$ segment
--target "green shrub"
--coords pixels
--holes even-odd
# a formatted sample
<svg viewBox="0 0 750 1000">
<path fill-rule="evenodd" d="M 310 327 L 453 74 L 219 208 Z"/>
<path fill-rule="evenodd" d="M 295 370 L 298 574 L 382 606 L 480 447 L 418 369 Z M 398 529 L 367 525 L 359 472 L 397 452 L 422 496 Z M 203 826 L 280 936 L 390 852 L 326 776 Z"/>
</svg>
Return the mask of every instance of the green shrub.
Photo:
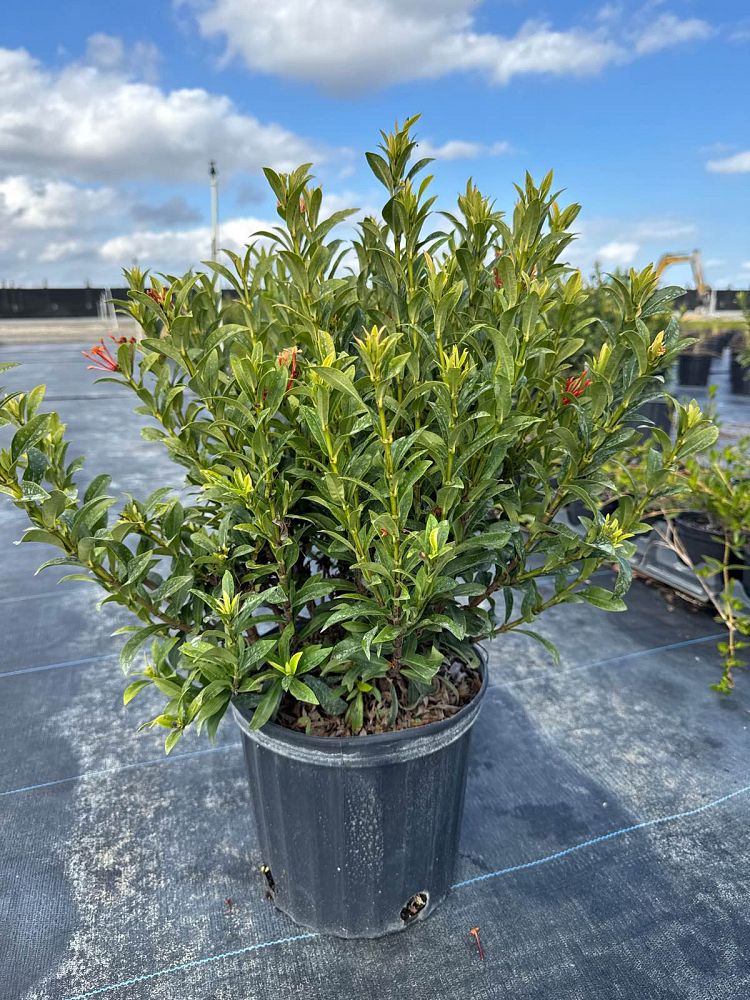
<svg viewBox="0 0 750 1000">
<path fill-rule="evenodd" d="M 725 694 L 732 689 L 734 671 L 745 666 L 742 651 L 750 646 L 742 637 L 750 635 L 750 612 L 738 589 L 738 575 L 744 573 L 746 583 L 750 578 L 750 436 L 730 445 L 689 457 L 678 478 L 685 491 L 685 503 L 689 510 L 704 514 L 707 529 L 720 544 L 722 554 L 720 559 L 705 557 L 704 564 L 696 570 L 701 579 L 714 578 L 720 581 L 719 588 L 706 586 L 706 592 L 717 613 L 717 619 L 727 628 L 727 638 L 718 643 L 723 668 L 722 679 L 713 687 Z M 672 544 L 682 559 L 690 564 L 690 559 L 680 537 L 679 526 L 673 524 Z"/>
<path fill-rule="evenodd" d="M 122 663 L 129 671 L 147 643 L 152 653 L 125 693 L 126 702 L 145 686 L 156 686 L 167 702 L 154 723 L 168 728 L 167 750 L 191 723 L 212 733 L 233 698 L 243 697 L 256 705 L 255 726 L 275 717 L 316 731 L 371 732 L 417 723 L 424 702 L 455 708 L 476 661 L 472 642 L 526 626 L 552 605 L 583 601 L 611 611 L 624 610 L 633 535 L 644 529 L 640 516 L 675 464 L 714 441 L 716 432 L 694 403 L 676 407 L 676 439 L 654 432 L 643 496 L 622 501 L 617 518 L 601 518 L 597 498 L 612 487 L 603 465 L 629 448 L 638 434 L 627 421 L 641 404 L 664 393 L 660 372 L 681 350 L 676 322 L 654 336 L 647 326 L 678 290 L 659 290 L 652 268 L 612 280 L 613 311 L 602 346 L 580 369 L 569 362 L 583 346 L 577 319 L 591 294 L 563 259 L 579 207 L 561 207 L 550 174 L 538 185 L 527 175 L 508 220 L 470 182 L 442 231 L 436 224 L 424 160 L 414 163 L 413 119 L 387 136 L 367 161 L 388 194 L 381 220 L 366 218 L 349 244 L 330 237 L 349 212 L 320 217 L 322 194 L 305 166 L 286 176 L 266 170 L 282 224 L 238 255 L 208 266 L 234 290 L 234 300 L 220 302 L 213 279 L 202 273 L 159 281 L 131 271 L 128 310 L 143 327 L 144 339 L 92 354 L 104 377 L 135 393 L 141 412 L 156 420 L 143 431 L 186 469 L 186 493 L 159 490 L 144 501 L 130 498 L 112 519 L 107 476 L 98 476 L 79 494 L 76 461 L 67 465 L 63 428 L 57 416 L 40 412 L 43 388 L 5 398 L 0 414 L 16 433 L 0 458 L 0 487 L 33 522 L 23 540 L 48 542 L 61 551 L 50 563 L 75 566 L 141 619 L 124 645 Z M 593 513 L 582 538 L 555 515 L 577 498 Z M 613 592 L 586 583 L 593 572 L 612 561 L 621 569 Z"/>
</svg>

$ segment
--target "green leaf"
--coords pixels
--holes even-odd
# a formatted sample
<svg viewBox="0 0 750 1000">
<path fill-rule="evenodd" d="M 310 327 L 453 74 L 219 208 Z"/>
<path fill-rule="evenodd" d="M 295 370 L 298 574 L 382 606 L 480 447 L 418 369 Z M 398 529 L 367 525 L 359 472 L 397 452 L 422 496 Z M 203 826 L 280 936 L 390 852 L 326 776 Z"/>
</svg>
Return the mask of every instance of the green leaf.
<svg viewBox="0 0 750 1000">
<path fill-rule="evenodd" d="M 34 482 L 24 480 L 21 482 L 22 500 L 26 502 L 40 503 L 49 498 L 50 494 L 42 487 Z"/>
<path fill-rule="evenodd" d="M 323 712 L 328 715 L 339 716 L 343 714 L 347 709 L 347 705 L 346 701 L 334 693 L 326 681 L 321 678 L 314 675 L 306 676 L 306 685 L 312 689 Z"/>
<path fill-rule="evenodd" d="M 29 419 L 25 424 L 16 431 L 11 442 L 11 458 L 16 462 L 21 455 L 43 438 L 47 431 L 48 424 L 51 418 L 51 414 L 37 414 Z"/>
<path fill-rule="evenodd" d="M 131 700 L 144 688 L 151 684 L 151 679 L 140 679 L 133 682 L 126 687 L 123 693 L 123 704 L 128 705 Z"/>
<path fill-rule="evenodd" d="M 39 528 L 30 528 L 25 531 L 20 542 L 41 542 L 53 545 L 65 551 L 65 545 L 61 538 L 50 532 Z"/>
<path fill-rule="evenodd" d="M 268 689 L 263 696 L 253 714 L 250 724 L 250 728 L 255 729 L 259 729 L 274 716 L 278 708 L 281 698 L 283 690 L 282 688 L 281 679 L 271 682 Z"/>
<path fill-rule="evenodd" d="M 359 409 L 363 410 L 367 409 L 366 405 L 357 391 L 350 377 L 343 372 L 337 369 L 325 366 L 313 366 L 312 370 L 317 374 L 330 386 L 346 394 L 355 401 Z"/>
<path fill-rule="evenodd" d="M 166 627 L 164 624 L 153 624 L 146 627 L 138 629 L 125 643 L 120 652 L 120 664 L 123 671 L 127 673 L 132 665 L 138 652 L 151 636 L 164 631 Z"/>
<path fill-rule="evenodd" d="M 625 611 L 627 608 L 623 600 L 611 592 L 603 588 L 596 586 L 588 586 L 574 592 L 575 594 L 594 606 L 609 611 Z"/>
<path fill-rule="evenodd" d="M 165 740 L 165 753 L 168 755 L 183 735 L 182 729 L 173 729 L 167 736 Z"/>
<path fill-rule="evenodd" d="M 532 630 L 519 628 L 514 630 L 530 637 L 544 646 L 551 656 L 556 666 L 560 666 L 560 655 L 556 646 L 548 639 L 537 632 Z"/>
<path fill-rule="evenodd" d="M 305 683 L 294 677 L 290 677 L 289 692 L 297 700 L 315 705 L 319 704 L 318 699 L 314 691 Z"/>
</svg>

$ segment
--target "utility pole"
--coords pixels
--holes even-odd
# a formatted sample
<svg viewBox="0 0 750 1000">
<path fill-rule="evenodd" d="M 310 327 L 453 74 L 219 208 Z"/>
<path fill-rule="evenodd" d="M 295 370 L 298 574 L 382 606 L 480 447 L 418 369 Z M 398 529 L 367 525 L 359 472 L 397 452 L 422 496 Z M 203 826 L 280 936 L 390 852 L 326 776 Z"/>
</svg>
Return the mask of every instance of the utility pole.
<svg viewBox="0 0 750 1000">
<path fill-rule="evenodd" d="M 217 260 L 218 240 L 218 178 L 215 161 L 211 160 L 209 170 L 211 190 L 211 261 Z"/>
</svg>

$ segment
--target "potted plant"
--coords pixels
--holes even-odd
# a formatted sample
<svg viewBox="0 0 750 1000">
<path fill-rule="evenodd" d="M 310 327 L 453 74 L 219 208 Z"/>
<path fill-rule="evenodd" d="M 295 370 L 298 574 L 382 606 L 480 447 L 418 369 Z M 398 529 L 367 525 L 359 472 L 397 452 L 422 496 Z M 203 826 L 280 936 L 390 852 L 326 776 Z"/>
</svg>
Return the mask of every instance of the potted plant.
<svg viewBox="0 0 750 1000">
<path fill-rule="evenodd" d="M 746 293 L 740 293 L 738 298 L 743 311 L 744 328 L 735 331 L 730 342 L 730 383 L 732 394 L 750 395 L 750 338 L 747 333 L 750 329 L 750 310 Z"/>
<path fill-rule="evenodd" d="M 696 571 L 708 599 L 716 610 L 717 618 L 727 628 L 727 638 L 718 644 L 724 673 L 714 689 L 726 694 L 733 687 L 733 671 L 744 665 L 740 650 L 750 645 L 741 638 L 750 634 L 750 607 L 740 592 L 738 584 L 744 585 L 745 597 L 750 597 L 750 437 L 745 437 L 735 444 L 689 456 L 682 469 L 671 476 L 689 497 L 690 509 L 668 515 L 669 526 L 666 539 L 681 560 Z"/>
<path fill-rule="evenodd" d="M 705 334 L 700 334 L 697 339 L 681 352 L 678 358 L 678 380 L 680 385 L 687 386 L 701 387 L 707 385 L 711 368 L 711 364 L 713 355 L 708 344 Z"/>
<path fill-rule="evenodd" d="M 554 648 L 527 626 L 552 605 L 581 601 L 612 611 L 624 610 L 633 535 L 642 530 L 641 514 L 671 468 L 715 439 L 715 429 L 694 403 L 676 406 L 675 440 L 655 429 L 645 495 L 620 504 L 616 517 L 601 517 L 597 502 L 609 484 L 601 467 L 634 441 L 633 412 L 664 389 L 656 372 L 682 349 L 676 322 L 653 335 L 645 324 L 668 300 L 650 267 L 615 282 L 616 320 L 607 339 L 582 370 L 568 363 L 581 344 L 571 320 L 586 295 L 579 273 L 561 262 L 579 206 L 562 207 L 549 175 L 538 185 L 528 175 L 508 220 L 470 182 L 442 231 L 434 228 L 424 159 L 414 161 L 413 119 L 387 136 L 367 161 L 388 195 L 380 219 L 365 218 L 350 246 L 330 234 L 350 213 L 321 217 L 322 193 L 304 166 L 287 175 L 266 170 L 282 224 L 211 270 L 233 287 L 237 297 L 223 303 L 206 273 L 160 281 L 130 270 L 127 310 L 143 328 L 144 338 L 91 352 L 104 380 L 133 393 L 152 422 L 142 431 L 187 471 L 182 493 L 163 488 L 115 509 L 105 474 L 80 487 L 80 461 L 68 461 L 64 428 L 57 415 L 41 410 L 43 387 L 2 399 L 0 415 L 12 434 L 0 457 L 0 488 L 32 521 L 23 541 L 50 543 L 58 552 L 45 566 L 62 564 L 95 581 L 137 617 L 122 650 L 122 665 L 134 674 L 124 700 L 155 687 L 165 699 L 162 711 L 143 725 L 164 728 L 168 752 L 190 726 L 213 735 L 230 707 L 242 732 L 267 886 L 277 906 L 305 925 L 343 936 L 375 936 L 404 927 L 433 909 L 451 885 L 461 817 L 469 736 L 487 685 L 486 666 L 475 644 L 517 629 Z M 576 497 L 592 514 L 583 538 L 556 516 Z M 587 583 L 591 573 L 612 560 L 622 569 L 613 591 Z"/>
</svg>

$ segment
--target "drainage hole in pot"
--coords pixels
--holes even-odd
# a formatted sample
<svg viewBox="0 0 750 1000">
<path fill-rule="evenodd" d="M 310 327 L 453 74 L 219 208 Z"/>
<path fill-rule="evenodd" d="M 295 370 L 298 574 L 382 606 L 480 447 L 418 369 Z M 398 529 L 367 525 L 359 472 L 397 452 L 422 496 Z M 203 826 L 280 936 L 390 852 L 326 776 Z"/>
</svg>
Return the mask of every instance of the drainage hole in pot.
<svg viewBox="0 0 750 1000">
<path fill-rule="evenodd" d="M 424 890 L 413 895 L 406 903 L 401 910 L 400 914 L 401 918 L 404 923 L 410 923 L 425 910 L 429 901 L 429 896 L 428 891 Z"/>
<path fill-rule="evenodd" d="M 266 881 L 266 899 L 273 900 L 275 888 L 275 882 L 270 868 L 267 864 L 260 865 L 260 870 Z"/>
</svg>

